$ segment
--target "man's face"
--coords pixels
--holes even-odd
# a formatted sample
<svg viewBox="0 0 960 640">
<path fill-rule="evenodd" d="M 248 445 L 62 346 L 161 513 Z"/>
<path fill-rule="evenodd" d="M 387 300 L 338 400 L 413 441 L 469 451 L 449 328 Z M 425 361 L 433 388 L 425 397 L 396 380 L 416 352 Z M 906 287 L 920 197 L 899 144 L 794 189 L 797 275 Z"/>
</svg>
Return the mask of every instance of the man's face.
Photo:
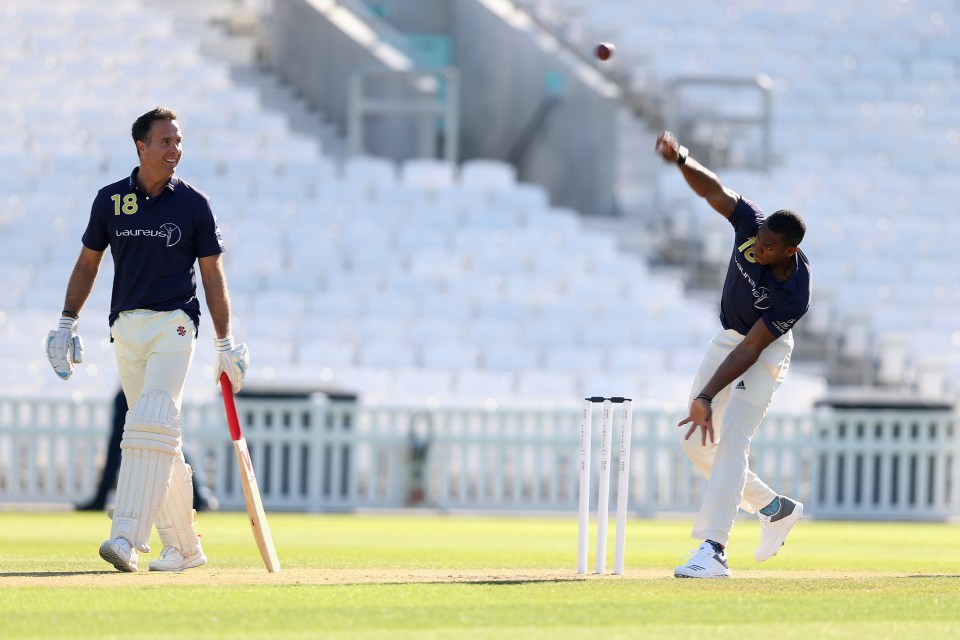
<svg viewBox="0 0 960 640">
<path fill-rule="evenodd" d="M 179 126 L 176 120 L 164 120 L 153 120 L 147 142 L 138 141 L 137 145 L 139 153 L 141 170 L 146 170 L 152 174 L 173 176 L 182 155 L 182 138 Z"/>
<path fill-rule="evenodd" d="M 754 255 L 756 262 L 762 265 L 767 265 L 779 263 L 794 255 L 798 251 L 796 247 L 788 246 L 784 239 L 781 235 L 770 230 L 764 221 L 760 226 L 757 233 L 757 239 L 754 249 Z"/>
</svg>

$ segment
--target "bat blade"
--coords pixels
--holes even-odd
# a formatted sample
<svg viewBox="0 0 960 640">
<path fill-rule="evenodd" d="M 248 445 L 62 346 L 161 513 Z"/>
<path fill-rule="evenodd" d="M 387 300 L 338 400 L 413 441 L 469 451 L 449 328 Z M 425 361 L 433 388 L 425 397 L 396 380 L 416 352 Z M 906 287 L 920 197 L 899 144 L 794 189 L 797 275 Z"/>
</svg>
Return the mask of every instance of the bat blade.
<svg viewBox="0 0 960 640">
<path fill-rule="evenodd" d="M 240 468 L 242 472 L 242 486 L 248 517 L 254 537 L 265 566 L 270 574 L 280 571 L 280 566 L 262 502 L 260 493 L 245 439 L 241 436 L 239 440 L 234 440 L 234 446 Z"/>
<path fill-rule="evenodd" d="M 254 470 L 245 439 L 242 434 L 233 396 L 232 387 L 225 372 L 221 377 L 221 386 L 227 418 L 241 474 L 241 482 L 247 512 L 253 534 L 265 566 L 270 573 L 278 572 L 281 568 L 267 520 Z"/>
</svg>

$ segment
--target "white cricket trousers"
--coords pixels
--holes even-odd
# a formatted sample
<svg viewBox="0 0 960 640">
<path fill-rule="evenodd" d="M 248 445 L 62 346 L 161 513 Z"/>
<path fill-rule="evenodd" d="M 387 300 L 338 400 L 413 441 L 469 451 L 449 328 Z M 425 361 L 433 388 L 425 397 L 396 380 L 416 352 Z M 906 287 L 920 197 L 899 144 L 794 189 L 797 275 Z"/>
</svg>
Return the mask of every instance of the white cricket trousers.
<svg viewBox="0 0 960 640">
<path fill-rule="evenodd" d="M 163 546 L 175 546 L 186 555 L 193 553 L 197 543 L 192 523 L 192 507 L 193 497 L 190 467 L 185 463 L 182 447 L 180 412 L 185 381 L 193 357 L 196 340 L 193 321 L 182 310 L 168 311 L 132 310 L 121 313 L 111 328 L 121 384 L 129 406 L 128 419 L 145 393 L 162 391 L 169 395 L 176 407 L 176 416 L 171 418 L 175 424 L 165 425 L 176 433 L 176 449 L 170 467 L 163 467 L 168 476 L 150 472 L 151 468 L 159 471 L 159 465 L 142 466 L 140 451 L 122 450 L 120 482 L 127 468 L 130 485 L 117 486 L 117 503 L 125 505 L 122 512 L 116 513 L 110 536 L 115 537 L 125 524 L 129 530 L 131 518 L 136 529 L 131 540 L 142 551 L 148 551 L 149 529 L 156 525 Z M 124 438 L 130 422 L 125 421 Z M 117 515 L 122 516 L 118 529 Z"/>
<path fill-rule="evenodd" d="M 120 313 L 111 328 L 120 381 L 129 406 L 133 407 L 144 391 L 162 390 L 169 393 L 179 411 L 186 377 L 194 354 L 196 340 L 194 324 L 188 315 L 181 310 L 169 311 L 132 310 Z"/>
<path fill-rule="evenodd" d="M 690 537 L 700 540 L 712 540 L 727 546 L 738 508 L 754 513 L 771 502 L 778 494 L 750 471 L 748 460 L 750 443 L 771 402 L 773 395 L 786 376 L 793 348 L 793 332 L 788 332 L 766 347 L 756 362 L 746 372 L 717 394 L 712 403 L 715 442 L 703 445 L 700 430 L 695 431 L 688 440 L 681 441 L 681 447 L 699 472 L 708 479 L 707 488 Z M 688 406 L 725 359 L 745 337 L 734 330 L 721 330 L 713 339 L 702 361 L 691 390 Z M 678 428 L 682 440 L 689 427 Z"/>
</svg>

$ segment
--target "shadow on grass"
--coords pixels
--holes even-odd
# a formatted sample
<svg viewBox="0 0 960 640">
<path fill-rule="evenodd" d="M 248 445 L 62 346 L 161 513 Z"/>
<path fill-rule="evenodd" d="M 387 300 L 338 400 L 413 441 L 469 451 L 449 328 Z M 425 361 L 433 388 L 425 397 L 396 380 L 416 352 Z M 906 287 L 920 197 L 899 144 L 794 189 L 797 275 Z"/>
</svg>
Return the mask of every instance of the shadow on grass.
<svg viewBox="0 0 960 640">
<path fill-rule="evenodd" d="M 508 586 L 538 584 L 575 582 L 581 579 L 575 577 L 569 578 L 556 577 L 552 578 L 508 578 L 504 579 L 488 578 L 453 578 L 446 580 L 439 579 L 407 581 L 401 580 L 390 580 L 379 582 L 348 582 L 348 584 L 367 585 L 367 584 L 392 585 L 433 584 L 491 586 Z"/>
<path fill-rule="evenodd" d="M 520 585 L 546 583 L 563 583 L 577 581 L 579 578 L 572 577 L 570 578 L 545 578 L 539 579 L 535 578 L 527 579 L 506 579 L 502 580 L 492 579 L 480 579 L 459 581 L 463 584 L 484 585 Z"/>
<path fill-rule="evenodd" d="M 18 578 L 30 577 L 39 578 L 48 577 L 52 578 L 76 576 L 111 574 L 120 574 L 125 573 L 114 570 L 98 570 L 96 571 L 44 571 L 32 572 L 28 571 L 20 572 L 0 572 L 0 578 Z"/>
</svg>

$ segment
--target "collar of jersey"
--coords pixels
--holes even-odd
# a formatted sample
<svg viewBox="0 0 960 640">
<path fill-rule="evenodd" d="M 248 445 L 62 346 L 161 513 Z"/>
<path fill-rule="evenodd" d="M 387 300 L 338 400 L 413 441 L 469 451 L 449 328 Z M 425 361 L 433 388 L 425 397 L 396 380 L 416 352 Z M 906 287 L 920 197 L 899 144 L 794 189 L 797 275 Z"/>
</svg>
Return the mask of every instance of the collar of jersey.
<svg viewBox="0 0 960 640">
<path fill-rule="evenodd" d="M 792 291 L 798 289 L 798 273 L 802 267 L 799 252 L 792 257 L 795 261 L 794 269 L 784 282 L 779 282 L 775 276 L 770 272 L 770 278 L 776 287 L 782 289 Z M 767 270 L 770 271 L 769 266 Z"/>
<path fill-rule="evenodd" d="M 135 190 L 139 190 L 136 184 L 136 177 L 139 172 L 139 165 L 132 170 L 132 171 L 128 179 L 128 186 L 131 191 Z M 176 186 L 180 181 L 176 175 L 172 175 L 165 187 L 171 191 L 175 191 Z"/>
</svg>

